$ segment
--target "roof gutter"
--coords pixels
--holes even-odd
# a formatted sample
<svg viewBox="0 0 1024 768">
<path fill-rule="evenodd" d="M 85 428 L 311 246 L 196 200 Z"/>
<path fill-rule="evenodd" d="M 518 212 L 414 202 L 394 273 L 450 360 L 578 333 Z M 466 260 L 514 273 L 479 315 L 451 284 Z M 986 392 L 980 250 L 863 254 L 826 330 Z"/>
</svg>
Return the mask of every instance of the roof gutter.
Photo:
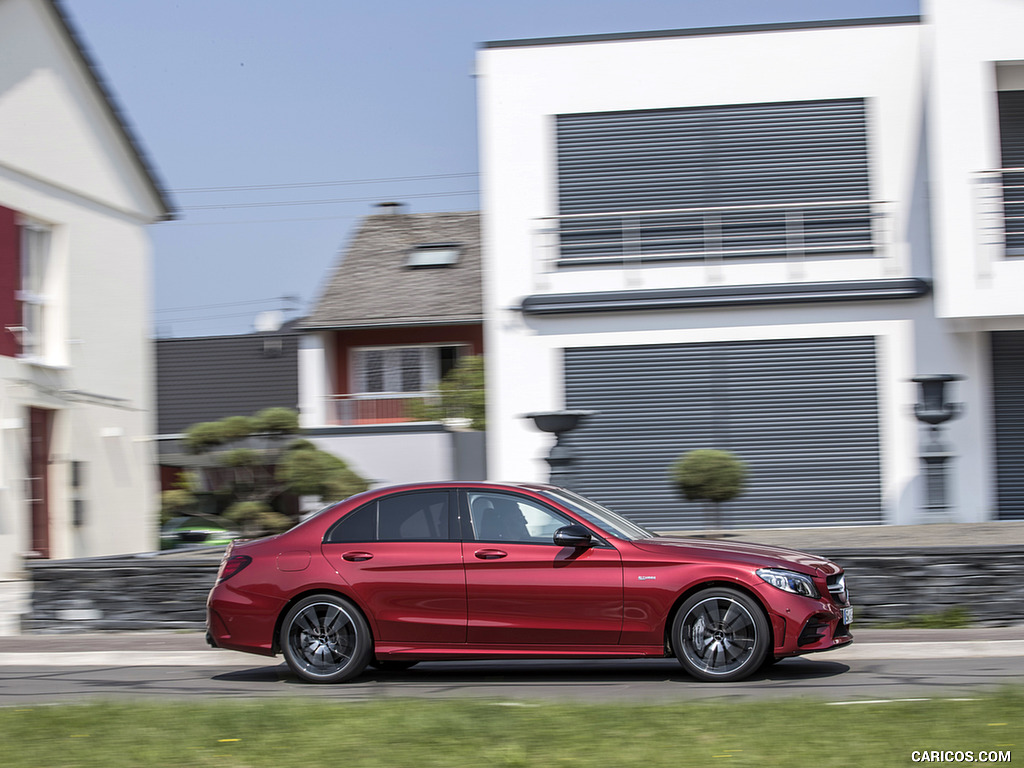
<svg viewBox="0 0 1024 768">
<path fill-rule="evenodd" d="M 519 308 L 525 315 L 556 315 L 607 312 L 642 311 L 676 311 L 743 306 L 768 306 L 785 304 L 916 299 L 929 295 L 931 288 L 929 282 L 919 278 L 899 278 L 895 279 L 703 287 L 693 288 L 618 291 L 569 294 L 539 294 L 525 297 Z"/>
</svg>

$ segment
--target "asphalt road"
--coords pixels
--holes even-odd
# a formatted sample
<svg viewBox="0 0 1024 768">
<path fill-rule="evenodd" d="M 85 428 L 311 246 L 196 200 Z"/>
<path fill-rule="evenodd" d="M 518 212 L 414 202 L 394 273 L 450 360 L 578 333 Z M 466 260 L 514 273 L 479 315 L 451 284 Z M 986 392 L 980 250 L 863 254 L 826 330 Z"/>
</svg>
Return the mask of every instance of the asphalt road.
<svg viewBox="0 0 1024 768">
<path fill-rule="evenodd" d="M 400 673 L 370 670 L 348 685 L 313 685 L 298 680 L 280 660 L 202 648 L 198 636 L 112 636 L 0 639 L 0 706 L 80 701 L 101 698 L 311 698 L 350 701 L 405 697 L 465 697 L 522 705 L 538 700 L 673 702 L 807 696 L 840 706 L 855 706 L 858 701 L 965 698 L 1004 684 L 1024 684 L 1024 628 L 1001 630 L 864 632 L 861 643 L 825 654 L 785 660 L 742 682 L 730 684 L 702 683 L 687 677 L 675 660 L 625 660 L 482 662 L 431 662 Z"/>
</svg>

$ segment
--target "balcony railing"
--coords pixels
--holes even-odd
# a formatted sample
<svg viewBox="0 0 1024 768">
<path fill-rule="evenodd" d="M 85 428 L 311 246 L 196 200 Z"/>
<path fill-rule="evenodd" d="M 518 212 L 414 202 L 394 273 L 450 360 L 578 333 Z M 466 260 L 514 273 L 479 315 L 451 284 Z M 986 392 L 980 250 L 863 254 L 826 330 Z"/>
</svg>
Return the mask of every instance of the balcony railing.
<svg viewBox="0 0 1024 768">
<path fill-rule="evenodd" d="M 882 255 L 888 214 L 882 202 L 866 200 L 746 205 L 729 205 L 682 209 L 629 211 L 562 215 L 542 219 L 539 231 L 543 238 L 548 268 L 685 261 L 764 258 L 795 258 L 860 254 Z"/>
<path fill-rule="evenodd" d="M 402 423 L 426 420 L 418 415 L 413 403 L 435 404 L 438 398 L 436 391 L 423 393 L 383 393 L 335 395 L 329 398 L 328 419 L 331 424 L 340 425 L 363 425 Z"/>
<path fill-rule="evenodd" d="M 1024 168 L 1005 168 L 984 171 L 977 173 L 977 222 L 979 233 L 979 241 L 983 251 L 990 251 L 995 258 L 1024 256 Z"/>
</svg>

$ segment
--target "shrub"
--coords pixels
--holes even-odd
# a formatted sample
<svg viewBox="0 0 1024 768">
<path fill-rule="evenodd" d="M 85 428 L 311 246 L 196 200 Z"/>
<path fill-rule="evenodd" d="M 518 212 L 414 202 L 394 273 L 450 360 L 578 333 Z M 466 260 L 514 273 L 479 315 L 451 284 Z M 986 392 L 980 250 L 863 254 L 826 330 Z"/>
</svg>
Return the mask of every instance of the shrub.
<svg viewBox="0 0 1024 768">
<path fill-rule="evenodd" d="M 677 486 L 686 500 L 711 502 L 713 510 L 713 526 L 716 531 L 721 529 L 720 505 L 740 494 L 743 490 L 747 474 L 746 465 L 729 451 L 710 449 L 696 449 L 678 458 L 670 469 L 670 477 Z"/>
</svg>

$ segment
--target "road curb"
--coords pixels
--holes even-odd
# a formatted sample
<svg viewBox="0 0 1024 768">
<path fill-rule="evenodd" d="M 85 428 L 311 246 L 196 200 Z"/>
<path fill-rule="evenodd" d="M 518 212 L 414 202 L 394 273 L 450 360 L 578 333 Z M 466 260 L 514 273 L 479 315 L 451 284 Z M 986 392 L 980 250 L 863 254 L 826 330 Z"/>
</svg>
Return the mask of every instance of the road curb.
<svg viewBox="0 0 1024 768">
<path fill-rule="evenodd" d="M 836 661 L 853 660 L 911 659 L 994 658 L 1000 658 L 1024 656 L 1024 640 L 988 640 L 987 641 L 933 642 L 856 643 L 827 653 L 827 659 Z"/>
<path fill-rule="evenodd" d="M 281 657 L 267 657 L 224 650 L 164 651 L 155 649 L 146 651 L 74 651 L 52 652 L 38 651 L 0 652 L 0 667 L 22 666 L 27 667 L 128 667 L 132 666 L 191 667 L 243 667 L 248 668 L 281 664 Z M 844 661 L 908 659 L 1001 658 L 1024 656 L 1024 640 L 982 640 L 953 642 L 879 642 L 856 644 L 809 657 L 833 661 Z"/>
<path fill-rule="evenodd" d="M 263 657 L 257 655 L 212 649 L 208 651 L 174 651 L 166 652 L 132 651 L 23 652 L 0 653 L 0 666 L 65 667 L 126 667 L 130 666 L 207 667 L 229 666 L 234 667 L 255 667 L 268 664 L 275 665 L 281 662 L 281 658 Z"/>
</svg>

